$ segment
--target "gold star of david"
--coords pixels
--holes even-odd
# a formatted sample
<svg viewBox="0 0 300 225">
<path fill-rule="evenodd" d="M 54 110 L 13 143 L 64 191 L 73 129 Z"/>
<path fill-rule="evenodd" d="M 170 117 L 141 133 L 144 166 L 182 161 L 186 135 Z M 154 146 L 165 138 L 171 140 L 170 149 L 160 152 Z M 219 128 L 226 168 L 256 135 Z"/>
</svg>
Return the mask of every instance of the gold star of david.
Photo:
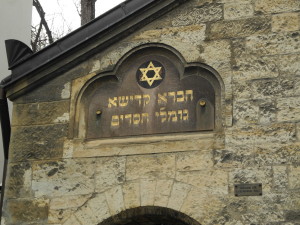
<svg viewBox="0 0 300 225">
<path fill-rule="evenodd" d="M 162 78 L 159 73 L 160 72 L 162 67 L 156 67 L 154 66 L 152 61 L 150 61 L 149 66 L 148 64 L 147 68 L 140 68 L 139 70 L 141 71 L 142 75 L 141 79 L 139 80 L 142 81 L 146 81 L 150 87 L 151 87 L 155 80 L 162 80 Z M 154 71 L 155 73 L 153 77 L 151 78 L 148 77 L 147 74 L 150 71 Z"/>
</svg>

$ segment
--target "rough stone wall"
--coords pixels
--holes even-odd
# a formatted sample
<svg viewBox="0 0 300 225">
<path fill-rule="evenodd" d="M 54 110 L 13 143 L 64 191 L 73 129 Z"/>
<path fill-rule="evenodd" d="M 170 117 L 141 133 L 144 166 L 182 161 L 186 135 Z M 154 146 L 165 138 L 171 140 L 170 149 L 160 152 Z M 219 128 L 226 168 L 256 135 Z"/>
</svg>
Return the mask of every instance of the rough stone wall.
<svg viewBox="0 0 300 225">
<path fill-rule="evenodd" d="M 9 166 L 2 224 L 48 224 L 57 225 L 96 224 L 126 209 L 142 206 L 163 206 L 179 211 L 193 218 L 203 225 L 281 224 L 286 225 L 300 224 L 300 85 L 300 0 L 191 0 L 186 3 L 84 63 L 16 100 L 14 104 Z M 189 62 L 200 62 L 205 63 L 217 70 L 224 82 L 222 106 L 223 128 L 215 134 L 167 135 L 154 140 L 149 137 L 142 137 L 125 142 L 88 144 L 83 140 L 69 138 L 70 121 L 73 104 L 72 95 L 81 88 L 84 82 L 98 73 L 111 70 L 121 57 L 134 47 L 148 43 L 160 43 L 172 46 Z M 263 195 L 255 197 L 234 197 L 233 188 L 235 183 L 263 183 Z"/>
</svg>

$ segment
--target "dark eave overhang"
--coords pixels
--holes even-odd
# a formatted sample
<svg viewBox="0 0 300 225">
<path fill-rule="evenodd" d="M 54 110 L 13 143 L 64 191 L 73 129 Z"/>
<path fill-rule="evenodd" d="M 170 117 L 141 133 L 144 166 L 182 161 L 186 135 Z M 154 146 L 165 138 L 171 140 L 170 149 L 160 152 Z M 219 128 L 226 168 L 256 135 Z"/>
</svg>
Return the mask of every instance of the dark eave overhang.
<svg viewBox="0 0 300 225">
<path fill-rule="evenodd" d="M 5 89 L 8 97 L 13 100 L 19 96 L 64 72 L 77 65 L 93 55 L 100 52 L 122 38 L 126 37 L 141 27 L 157 18 L 187 0 L 128 0 L 123 3 L 64 37 L 42 50 L 25 58 L 11 66 L 12 74 L 6 78 L 1 83 L 1 87 Z"/>
</svg>

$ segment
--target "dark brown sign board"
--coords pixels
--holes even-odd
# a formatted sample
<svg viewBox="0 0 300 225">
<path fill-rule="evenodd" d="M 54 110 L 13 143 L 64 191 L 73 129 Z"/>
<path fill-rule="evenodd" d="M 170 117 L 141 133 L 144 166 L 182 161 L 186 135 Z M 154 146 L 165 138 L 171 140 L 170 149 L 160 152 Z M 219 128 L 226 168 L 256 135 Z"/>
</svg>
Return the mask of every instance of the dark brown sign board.
<svg viewBox="0 0 300 225">
<path fill-rule="evenodd" d="M 108 76 L 101 78 L 92 85 L 87 96 L 87 105 L 88 109 L 87 120 L 87 138 L 91 139 L 100 138 L 152 134 L 156 134 L 197 131 L 209 131 L 214 129 L 215 97 L 214 89 L 208 80 L 202 77 L 197 68 L 186 69 L 182 67 L 165 55 L 149 54 L 144 54 L 125 62 L 123 66 L 118 70 L 116 75 Z"/>
<path fill-rule="evenodd" d="M 240 196 L 261 196 L 262 194 L 262 184 L 260 183 L 255 183 L 253 184 L 235 184 L 234 187 L 234 192 L 235 196 L 239 197 Z"/>
</svg>

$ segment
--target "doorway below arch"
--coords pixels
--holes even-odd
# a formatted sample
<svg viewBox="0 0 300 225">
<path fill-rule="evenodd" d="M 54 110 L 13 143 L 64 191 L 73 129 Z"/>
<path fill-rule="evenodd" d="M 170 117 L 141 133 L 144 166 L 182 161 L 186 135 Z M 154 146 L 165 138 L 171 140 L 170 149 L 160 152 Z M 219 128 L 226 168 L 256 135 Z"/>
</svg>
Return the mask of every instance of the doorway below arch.
<svg viewBox="0 0 300 225">
<path fill-rule="evenodd" d="M 99 225 L 201 225 L 200 223 L 183 213 L 168 208 L 152 206 L 146 206 L 144 207 L 139 207 L 130 209 L 123 211 L 116 215 L 109 218 L 98 224 Z"/>
</svg>

